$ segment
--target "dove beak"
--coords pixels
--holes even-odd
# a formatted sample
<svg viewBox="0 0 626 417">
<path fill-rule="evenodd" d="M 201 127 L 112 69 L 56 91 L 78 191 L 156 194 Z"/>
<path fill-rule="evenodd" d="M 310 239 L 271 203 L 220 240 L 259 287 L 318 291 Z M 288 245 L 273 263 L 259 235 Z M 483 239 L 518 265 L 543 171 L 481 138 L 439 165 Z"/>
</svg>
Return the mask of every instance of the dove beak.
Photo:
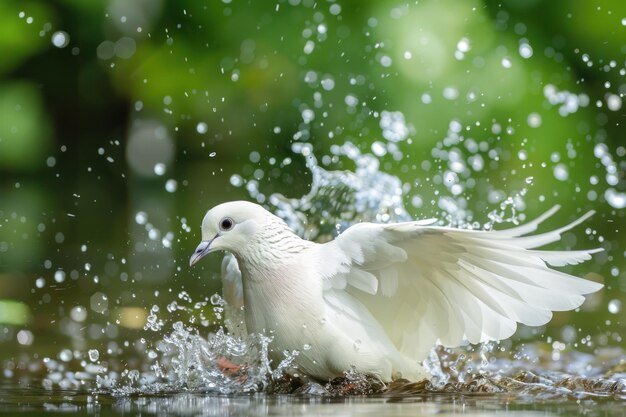
<svg viewBox="0 0 626 417">
<path fill-rule="evenodd" d="M 215 239 L 212 239 L 208 241 L 201 241 L 199 245 L 197 247 L 193 254 L 190 258 L 189 263 L 190 267 L 197 263 L 198 261 L 210 252 L 210 246 L 211 242 Z"/>
</svg>

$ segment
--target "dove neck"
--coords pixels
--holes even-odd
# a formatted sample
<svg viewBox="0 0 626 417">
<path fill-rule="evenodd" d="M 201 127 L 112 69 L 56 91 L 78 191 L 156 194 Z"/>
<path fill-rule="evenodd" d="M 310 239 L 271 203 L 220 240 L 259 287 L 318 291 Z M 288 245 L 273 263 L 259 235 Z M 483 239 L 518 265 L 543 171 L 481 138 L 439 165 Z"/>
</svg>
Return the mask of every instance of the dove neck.
<svg viewBox="0 0 626 417">
<path fill-rule="evenodd" d="M 296 258 L 304 251 L 315 243 L 313 243 L 302 239 L 292 233 L 284 233 L 279 236 L 275 235 L 259 236 L 254 239 L 246 245 L 245 249 L 235 254 L 236 258 L 245 278 L 251 281 L 255 281 L 262 280 L 275 275 L 279 271 L 287 271 L 294 263 Z"/>
<path fill-rule="evenodd" d="M 298 236 L 281 220 L 272 218 L 261 230 L 252 237 L 242 250 L 235 253 L 239 265 L 241 269 L 244 285 L 256 283 L 260 285 L 276 285 L 286 290 L 294 280 L 293 277 L 302 266 L 302 254 L 310 247 L 315 246 L 315 243 L 302 239 Z"/>
<path fill-rule="evenodd" d="M 240 250 L 234 252 L 241 268 L 247 270 L 248 278 L 252 280 L 259 278 L 275 269 L 292 264 L 294 256 L 296 257 L 309 247 L 314 245 L 314 243 L 302 239 L 298 236 L 280 219 L 274 216 L 269 216 L 266 223 L 250 239 Z"/>
</svg>

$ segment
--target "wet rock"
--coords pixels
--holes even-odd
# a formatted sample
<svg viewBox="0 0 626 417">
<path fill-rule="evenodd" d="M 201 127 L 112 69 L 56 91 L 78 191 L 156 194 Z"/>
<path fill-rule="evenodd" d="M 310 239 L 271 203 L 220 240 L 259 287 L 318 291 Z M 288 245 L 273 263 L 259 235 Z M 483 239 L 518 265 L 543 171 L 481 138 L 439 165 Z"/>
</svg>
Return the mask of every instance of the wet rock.
<svg viewBox="0 0 626 417">
<path fill-rule="evenodd" d="M 430 386 L 430 382 L 427 378 L 417 382 L 413 382 L 405 379 L 400 378 L 393 381 L 389 384 L 387 390 L 384 394 L 398 394 L 409 395 L 420 394 L 428 392 Z"/>
<path fill-rule="evenodd" d="M 326 384 L 324 388 L 330 396 L 357 396 L 379 394 L 385 392 L 386 388 L 385 384 L 378 379 L 371 376 L 357 373 L 353 371 L 344 372 L 343 376 L 335 378 Z"/>
<path fill-rule="evenodd" d="M 328 391 L 319 383 L 310 381 L 297 389 L 292 393 L 295 395 L 303 395 L 324 396 L 329 395 Z"/>
<path fill-rule="evenodd" d="M 554 381 L 543 376 L 537 375 L 530 371 L 522 371 L 515 376 L 514 379 L 520 382 L 538 384 L 553 385 Z"/>
<path fill-rule="evenodd" d="M 296 392 L 296 390 L 305 386 L 305 381 L 298 377 L 285 373 L 281 377 L 276 379 L 272 379 L 268 385 L 265 391 L 269 394 L 291 394 Z"/>
<path fill-rule="evenodd" d="M 500 385 L 490 378 L 482 375 L 478 375 L 472 380 L 470 382 L 457 384 L 457 389 L 460 391 L 475 393 L 498 393 L 507 392 L 506 388 Z"/>
</svg>

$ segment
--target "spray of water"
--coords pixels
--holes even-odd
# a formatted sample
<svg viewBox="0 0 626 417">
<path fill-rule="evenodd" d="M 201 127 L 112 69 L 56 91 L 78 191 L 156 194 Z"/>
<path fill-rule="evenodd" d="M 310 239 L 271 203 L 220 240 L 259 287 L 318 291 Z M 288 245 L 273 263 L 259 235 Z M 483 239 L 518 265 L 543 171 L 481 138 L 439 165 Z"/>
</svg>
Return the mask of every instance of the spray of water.
<svg viewBox="0 0 626 417">
<path fill-rule="evenodd" d="M 551 357 L 543 344 L 528 345 L 519 351 L 507 352 L 507 345 L 494 343 L 450 349 L 434 348 L 424 364 L 434 377 L 428 384 L 415 385 L 409 381 L 398 381 L 386 387 L 349 369 L 343 378 L 323 386 L 310 381 L 293 382 L 293 376 L 285 382 L 285 374 L 294 374 L 293 361 L 299 352 L 284 352 L 284 360 L 274 364 L 267 355 L 272 336 L 236 332 L 237 321 L 229 321 L 229 305 L 217 294 L 195 303 L 187 292 L 183 291 L 163 309 L 154 304 L 143 328 L 157 337 L 141 339 L 135 343 L 139 358 L 126 363 L 93 348 L 85 352 L 71 352 L 68 361 L 44 360 L 47 374 L 43 381 L 44 388 L 77 388 L 87 386 L 101 393 L 120 395 L 184 392 L 248 393 L 268 389 L 272 392 L 293 392 L 328 395 L 369 394 L 386 390 L 393 392 L 511 392 L 535 395 L 539 392 L 546 397 L 592 395 L 622 397 L 626 395 L 626 382 L 621 349 L 605 350 L 601 362 L 591 355 L 563 352 L 559 345 L 553 345 L 557 355 L 555 362 L 537 362 L 536 358 Z M 420 195 L 397 177 L 383 172 L 377 155 L 361 152 L 357 146 L 349 142 L 331 147 L 331 155 L 322 157 L 326 166 L 343 159 L 354 163 L 355 171 L 327 169 L 321 166 L 311 144 L 298 142 L 293 144 L 293 152 L 304 157 L 312 176 L 311 191 L 298 198 L 288 198 L 280 194 L 265 195 L 255 179 L 237 177 L 232 184 L 246 187 L 252 199 L 266 202 L 266 207 L 284 219 L 302 237 L 319 241 L 331 238 L 358 221 L 394 222 L 412 219 L 404 204 L 407 199 L 414 204 Z M 437 156 L 449 166 L 441 178 L 447 186 L 432 203 L 440 209 L 441 224 L 470 228 L 492 228 L 496 223 L 510 222 L 516 224 L 523 220 L 526 187 L 505 196 L 502 191 L 492 189 L 492 205 L 485 223 L 473 222 L 473 214 L 457 193 L 469 184 L 471 176 L 461 174 L 471 168 L 480 169 L 481 163 L 471 151 L 471 141 L 464 144 L 470 149 L 467 157 L 459 147 L 459 127 L 453 121 L 443 146 L 437 147 Z M 400 149 L 390 140 L 384 149 L 402 159 Z M 179 312 L 185 313 L 187 319 L 171 321 L 170 317 Z M 79 371 L 69 372 L 72 360 L 78 364 Z M 388 125 L 398 128 L 397 121 Z M 566 354 L 573 360 L 563 361 Z"/>
</svg>

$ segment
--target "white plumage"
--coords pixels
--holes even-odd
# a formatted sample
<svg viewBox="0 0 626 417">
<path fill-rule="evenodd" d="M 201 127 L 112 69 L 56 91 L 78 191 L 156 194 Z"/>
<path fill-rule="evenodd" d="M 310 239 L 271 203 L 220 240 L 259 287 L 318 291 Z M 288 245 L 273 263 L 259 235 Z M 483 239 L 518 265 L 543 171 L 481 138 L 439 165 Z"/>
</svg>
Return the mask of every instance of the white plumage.
<svg viewBox="0 0 626 417">
<path fill-rule="evenodd" d="M 435 219 L 393 224 L 360 223 L 349 228 L 332 242 L 319 244 L 304 240 L 295 235 L 282 220 L 255 204 L 241 201 L 221 204 L 208 211 L 202 223 L 202 241 L 189 261 L 192 265 L 209 252 L 220 249 L 230 252 L 236 257 L 225 259 L 222 268 L 225 300 L 231 305 L 231 321 L 237 323 L 242 293 L 247 331 L 271 334 L 274 338 L 271 346 L 277 359 L 284 350 L 298 350 L 297 364 L 304 373 L 323 379 L 334 377 L 353 367 L 387 381 L 400 374 L 411 380 L 429 376 L 419 364 L 434 345 L 457 346 L 465 340 L 475 343 L 508 338 L 515 332 L 518 322 L 533 326 L 543 325 L 551 319 L 553 311 L 573 310 L 583 303 L 584 295 L 600 290 L 601 284 L 572 276 L 549 268 L 583 262 L 602 249 L 571 251 L 538 250 L 534 249 L 560 240 L 561 234 L 584 221 L 594 213 L 589 212 L 569 225 L 543 234 L 530 235 L 539 224 L 557 211 L 558 205 L 533 221 L 517 227 L 500 231 L 477 231 L 434 226 Z"/>
</svg>

